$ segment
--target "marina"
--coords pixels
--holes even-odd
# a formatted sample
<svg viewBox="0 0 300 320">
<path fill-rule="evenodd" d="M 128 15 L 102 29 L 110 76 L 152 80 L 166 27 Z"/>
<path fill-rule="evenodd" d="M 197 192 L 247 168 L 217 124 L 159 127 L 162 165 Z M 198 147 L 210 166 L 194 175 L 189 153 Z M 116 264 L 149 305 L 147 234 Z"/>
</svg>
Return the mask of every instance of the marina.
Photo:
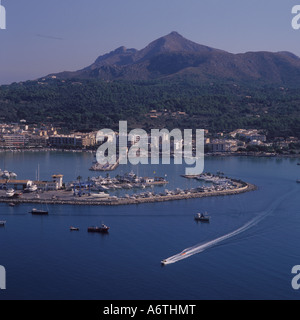
<svg viewBox="0 0 300 320">
<path fill-rule="evenodd" d="M 15 199 L 7 198 L 4 191 L 0 191 L 0 202 L 9 204 L 12 203 L 17 204 L 24 203 L 47 204 L 72 205 L 82 205 L 105 206 L 115 206 L 135 204 L 150 203 L 170 201 L 181 200 L 185 200 L 199 198 L 218 196 L 233 195 L 252 191 L 256 190 L 256 186 L 245 182 L 232 180 L 233 184 L 230 188 L 220 187 L 202 187 L 185 190 L 177 189 L 172 191 L 166 190 L 161 193 L 147 192 L 138 194 L 128 195 L 121 197 L 114 196 L 98 197 L 86 194 L 80 197 L 76 197 L 72 191 L 61 190 L 44 192 L 37 199 L 36 195 L 24 193 L 21 197 Z"/>
</svg>

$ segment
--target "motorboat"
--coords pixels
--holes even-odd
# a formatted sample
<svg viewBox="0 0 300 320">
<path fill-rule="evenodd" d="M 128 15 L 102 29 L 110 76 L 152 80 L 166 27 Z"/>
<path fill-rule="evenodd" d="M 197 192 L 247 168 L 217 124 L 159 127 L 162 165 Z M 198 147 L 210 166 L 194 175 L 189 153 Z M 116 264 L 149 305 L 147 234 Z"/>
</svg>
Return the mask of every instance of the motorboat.
<svg viewBox="0 0 300 320">
<path fill-rule="evenodd" d="M 35 208 L 33 208 L 31 212 L 33 215 L 48 215 L 48 211 L 40 210 L 39 210 Z"/>
<path fill-rule="evenodd" d="M 196 222 L 197 221 L 204 222 L 208 222 L 210 221 L 210 217 L 205 214 L 201 213 L 197 213 L 195 217 Z"/>
<path fill-rule="evenodd" d="M 165 259 L 161 261 L 161 263 L 163 266 L 167 264 L 167 260 Z"/>
<path fill-rule="evenodd" d="M 1 227 L 5 226 L 6 222 L 7 221 L 0 221 L 0 226 L 3 226 Z"/>
<path fill-rule="evenodd" d="M 79 231 L 79 228 L 75 227 L 72 227 L 71 225 L 70 230 L 71 231 Z"/>
<path fill-rule="evenodd" d="M 15 193 L 15 190 L 13 189 L 8 189 L 6 193 L 6 195 L 9 199 L 10 198 L 14 197 Z"/>
<path fill-rule="evenodd" d="M 33 185 L 29 187 L 28 188 L 29 193 L 30 192 L 34 192 L 37 191 L 38 188 L 37 185 Z"/>
<path fill-rule="evenodd" d="M 109 227 L 104 224 L 102 224 L 101 227 L 94 226 L 92 227 L 88 227 L 88 232 L 101 233 L 108 233 L 108 232 L 110 228 L 111 227 Z"/>
<path fill-rule="evenodd" d="M 17 178 L 17 174 L 13 172 L 9 172 L 10 178 L 14 179 Z"/>
<path fill-rule="evenodd" d="M 14 203 L 9 203 L 10 208 L 11 207 L 15 207 L 16 204 Z"/>
</svg>

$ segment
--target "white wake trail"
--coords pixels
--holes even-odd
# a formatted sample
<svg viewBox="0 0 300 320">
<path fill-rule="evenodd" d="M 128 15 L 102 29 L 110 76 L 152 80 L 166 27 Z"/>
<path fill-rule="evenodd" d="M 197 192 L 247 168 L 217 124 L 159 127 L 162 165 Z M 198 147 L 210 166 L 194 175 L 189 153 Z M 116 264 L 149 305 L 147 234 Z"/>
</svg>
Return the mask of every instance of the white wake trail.
<svg viewBox="0 0 300 320">
<path fill-rule="evenodd" d="M 290 192 L 274 201 L 270 207 L 270 208 L 262 212 L 261 214 L 234 231 L 213 240 L 207 242 L 203 244 L 199 244 L 192 247 L 188 248 L 177 254 L 166 259 L 164 263 L 166 265 L 175 263 L 179 261 L 190 257 L 194 255 L 202 252 L 222 242 L 240 234 L 248 230 L 256 225 L 264 219 L 274 211 L 286 197 L 290 195 Z"/>
</svg>

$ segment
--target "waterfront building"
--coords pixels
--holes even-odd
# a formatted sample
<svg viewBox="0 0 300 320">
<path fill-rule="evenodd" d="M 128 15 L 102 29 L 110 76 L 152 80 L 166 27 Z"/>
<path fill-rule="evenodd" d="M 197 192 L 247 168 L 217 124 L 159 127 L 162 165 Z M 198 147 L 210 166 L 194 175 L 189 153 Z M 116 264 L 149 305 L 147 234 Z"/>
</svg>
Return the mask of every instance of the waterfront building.
<svg viewBox="0 0 300 320">
<path fill-rule="evenodd" d="M 9 134 L 3 136 L 4 145 L 5 147 L 14 148 L 19 148 L 26 147 L 24 146 L 28 143 L 28 139 L 25 135 L 17 134 Z"/>
<path fill-rule="evenodd" d="M 210 151 L 214 153 L 225 152 L 232 152 L 237 150 L 237 142 L 236 140 L 232 140 L 216 139 L 217 140 L 212 140 L 211 142 L 207 144 Z"/>
<path fill-rule="evenodd" d="M 49 138 L 49 145 L 55 147 L 62 147 L 66 146 L 75 147 L 83 147 L 94 146 L 96 143 L 96 138 L 95 134 L 73 134 L 71 135 L 51 135 Z"/>
</svg>

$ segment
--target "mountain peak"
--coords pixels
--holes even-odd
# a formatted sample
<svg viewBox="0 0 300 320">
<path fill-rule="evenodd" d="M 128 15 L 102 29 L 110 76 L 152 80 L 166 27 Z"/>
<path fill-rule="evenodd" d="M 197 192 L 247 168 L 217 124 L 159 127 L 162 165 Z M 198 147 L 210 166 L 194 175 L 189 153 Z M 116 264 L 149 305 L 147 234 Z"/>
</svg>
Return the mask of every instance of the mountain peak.
<svg viewBox="0 0 300 320">
<path fill-rule="evenodd" d="M 101 56 L 91 65 L 81 70 L 73 72 L 66 72 L 56 75 L 61 78 L 96 78 L 106 80 L 113 80 L 117 79 L 130 80 L 141 80 L 187 76 L 196 76 L 204 81 L 210 79 L 230 79 L 236 81 L 245 80 L 249 81 L 258 80 L 265 81 L 269 83 L 287 83 L 300 80 L 300 58 L 288 52 L 271 53 L 269 52 L 252 52 L 241 54 L 233 54 L 222 50 L 216 49 L 196 43 L 185 38 L 176 31 L 172 32 L 153 41 L 143 49 L 139 50 L 133 49 L 128 49 L 123 46 L 111 52 Z"/>
<path fill-rule="evenodd" d="M 172 32 L 165 36 L 166 37 L 176 37 L 183 38 L 182 34 L 181 36 L 177 31 L 172 31 Z"/>
</svg>

